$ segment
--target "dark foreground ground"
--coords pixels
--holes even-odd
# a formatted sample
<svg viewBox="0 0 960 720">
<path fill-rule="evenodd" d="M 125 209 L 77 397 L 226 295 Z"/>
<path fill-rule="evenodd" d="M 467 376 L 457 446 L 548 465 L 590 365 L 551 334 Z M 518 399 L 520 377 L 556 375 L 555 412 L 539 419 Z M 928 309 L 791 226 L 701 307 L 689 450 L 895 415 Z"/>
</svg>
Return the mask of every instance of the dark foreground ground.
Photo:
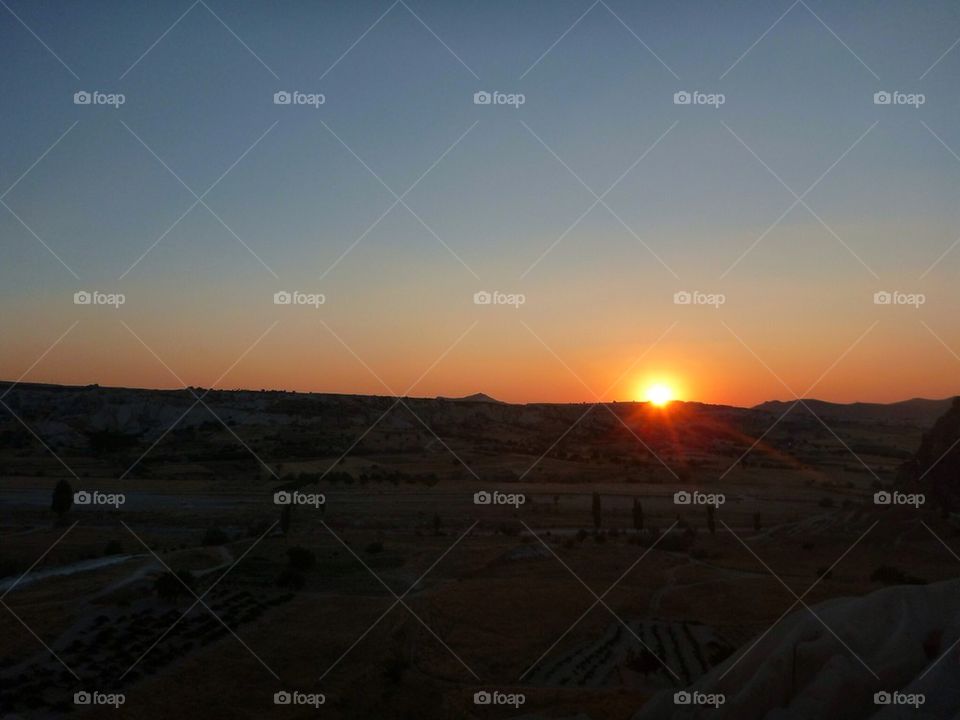
<svg viewBox="0 0 960 720">
<path fill-rule="evenodd" d="M 5 395 L 0 435 L 0 717 L 260 718 L 265 717 L 420 718 L 865 717 L 894 712 L 956 717 L 960 591 L 960 544 L 952 517 L 959 411 L 947 401 L 859 407 L 769 404 L 750 410 L 677 402 L 663 410 L 642 404 L 516 406 L 486 402 L 189 390 L 170 392 L 22 385 Z"/>
</svg>

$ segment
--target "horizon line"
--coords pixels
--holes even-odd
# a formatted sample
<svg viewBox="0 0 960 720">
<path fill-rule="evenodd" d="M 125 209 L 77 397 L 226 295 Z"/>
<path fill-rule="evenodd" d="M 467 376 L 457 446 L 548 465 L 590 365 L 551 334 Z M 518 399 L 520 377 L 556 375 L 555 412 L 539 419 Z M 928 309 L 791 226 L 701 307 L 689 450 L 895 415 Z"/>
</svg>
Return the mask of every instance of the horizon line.
<svg viewBox="0 0 960 720">
<path fill-rule="evenodd" d="M 295 395 L 338 396 L 373 398 L 398 398 L 420 400 L 439 400 L 453 402 L 484 402 L 507 405 L 553 405 L 628 404 L 651 405 L 651 400 L 628 399 L 564 401 L 537 401 L 515 402 L 501 400 L 481 391 L 463 396 L 434 395 L 430 396 L 394 395 L 368 393 L 324 391 L 309 391 L 275 388 L 218 388 L 199 385 L 188 385 L 168 388 L 137 386 L 103 385 L 99 383 L 71 384 L 36 381 L 0 380 L 0 386 L 6 387 L 8 392 L 18 386 L 73 389 L 81 390 L 94 388 L 107 390 L 155 392 L 179 392 L 193 388 L 214 392 L 255 393 L 275 393 Z M 787 399 L 768 399 L 751 406 L 711 403 L 689 398 L 676 398 L 668 403 L 695 404 L 749 410 L 773 403 L 785 404 L 807 402 L 816 402 L 842 406 L 848 406 L 861 404 L 887 406 L 919 401 L 930 402 L 946 402 L 960 397 L 959 392 L 942 398 L 933 398 L 917 396 L 888 402 L 865 400 L 841 402 L 811 397 Z"/>
</svg>

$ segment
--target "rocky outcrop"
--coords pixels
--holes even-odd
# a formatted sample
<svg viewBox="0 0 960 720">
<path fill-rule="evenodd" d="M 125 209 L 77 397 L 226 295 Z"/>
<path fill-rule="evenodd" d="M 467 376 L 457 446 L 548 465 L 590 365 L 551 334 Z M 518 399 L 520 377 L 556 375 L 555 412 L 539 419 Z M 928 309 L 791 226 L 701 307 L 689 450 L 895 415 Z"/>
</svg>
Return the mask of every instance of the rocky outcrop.
<svg viewBox="0 0 960 720">
<path fill-rule="evenodd" d="M 960 718 L 960 590 L 960 579 L 923 586 L 893 586 L 860 597 L 831 600 L 812 607 L 815 615 L 804 607 L 792 613 L 752 646 L 747 644 L 685 691 L 724 696 L 720 707 L 675 703 L 674 690 L 661 692 L 633 716 L 635 720 L 664 720 L 678 718 L 710 718 L 714 720 L 807 720 L 811 718 L 882 719 L 901 717 L 920 719 Z M 918 708 L 903 704 L 877 704 L 876 692 L 924 697 Z"/>
<path fill-rule="evenodd" d="M 950 407 L 923 436 L 920 446 L 915 456 L 901 467 L 898 477 L 898 484 L 905 489 L 923 492 L 934 502 L 945 511 L 956 511 L 960 506 L 960 397 L 954 399 Z"/>
</svg>

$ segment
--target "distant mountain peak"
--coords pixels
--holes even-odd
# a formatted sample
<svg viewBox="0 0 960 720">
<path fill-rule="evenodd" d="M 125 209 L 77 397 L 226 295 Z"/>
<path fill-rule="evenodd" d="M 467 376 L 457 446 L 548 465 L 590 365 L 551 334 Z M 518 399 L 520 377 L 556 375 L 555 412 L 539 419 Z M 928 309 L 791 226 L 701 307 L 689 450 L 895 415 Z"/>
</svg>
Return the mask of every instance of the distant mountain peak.
<svg viewBox="0 0 960 720">
<path fill-rule="evenodd" d="M 445 397 L 439 396 L 438 399 L 454 402 L 481 402 L 503 404 L 502 402 L 482 392 L 478 392 L 467 396 L 459 397 Z"/>
</svg>

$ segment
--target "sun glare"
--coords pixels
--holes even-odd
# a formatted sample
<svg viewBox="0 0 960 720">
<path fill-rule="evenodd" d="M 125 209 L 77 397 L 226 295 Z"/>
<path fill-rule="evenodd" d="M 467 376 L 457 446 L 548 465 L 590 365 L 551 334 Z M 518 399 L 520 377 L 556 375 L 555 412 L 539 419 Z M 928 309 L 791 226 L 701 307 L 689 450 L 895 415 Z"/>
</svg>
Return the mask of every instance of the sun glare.
<svg viewBox="0 0 960 720">
<path fill-rule="evenodd" d="M 656 384 L 649 387 L 646 392 L 647 400 L 658 407 L 663 407 L 673 399 L 673 393 L 670 387 L 663 384 Z"/>
</svg>

